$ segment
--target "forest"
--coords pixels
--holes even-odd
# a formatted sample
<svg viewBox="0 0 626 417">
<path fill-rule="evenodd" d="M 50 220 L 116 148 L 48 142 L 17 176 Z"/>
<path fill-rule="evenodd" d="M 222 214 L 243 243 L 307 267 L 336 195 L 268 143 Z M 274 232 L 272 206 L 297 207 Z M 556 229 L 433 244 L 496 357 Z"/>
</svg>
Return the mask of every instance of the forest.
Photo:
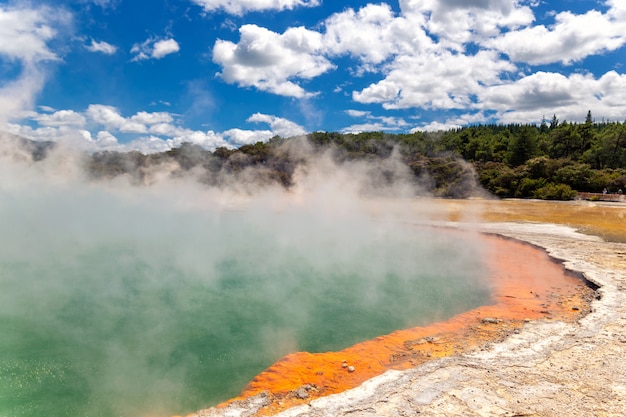
<svg viewBox="0 0 626 417">
<path fill-rule="evenodd" d="M 499 197 L 511 197 L 567 200 L 576 197 L 576 192 L 609 193 L 622 193 L 626 184 L 626 123 L 604 121 L 595 123 L 589 110 L 584 123 L 559 122 L 556 116 L 540 125 L 490 125 L 470 127 L 444 133 L 440 140 L 441 150 L 452 152 L 473 164 L 483 187 Z"/>
<path fill-rule="evenodd" d="M 233 149 L 222 147 L 211 152 L 189 142 L 165 152 L 146 155 L 135 151 L 126 153 L 110 151 L 92 153 L 85 163 L 88 172 L 95 180 L 127 175 L 139 184 L 148 182 L 154 168 L 166 164 L 175 165 L 172 175 L 184 175 L 191 172 L 203 183 L 213 186 L 229 186 L 233 179 L 245 175 L 253 185 L 277 184 L 288 189 L 294 185 L 294 174 L 298 168 L 310 164 L 323 154 L 331 155 L 336 164 L 366 160 L 373 167 L 367 172 L 372 183 L 381 184 L 395 182 L 398 173 L 384 162 L 394 158 L 401 161 L 429 194 L 446 198 L 465 198 L 474 194 L 478 184 L 493 195 L 504 198 L 528 198 L 566 200 L 575 198 L 578 192 L 607 193 L 621 194 L 626 185 L 626 122 L 608 121 L 595 122 L 589 110 L 584 123 L 560 122 L 556 116 L 539 124 L 494 124 L 474 125 L 446 131 L 403 134 L 372 132 L 353 134 L 330 132 L 313 132 L 302 138 L 284 138 L 278 137 Z M 28 142 L 36 159 L 42 159 L 50 146 Z M 307 152 L 302 151 L 302 141 L 306 141 Z"/>
</svg>

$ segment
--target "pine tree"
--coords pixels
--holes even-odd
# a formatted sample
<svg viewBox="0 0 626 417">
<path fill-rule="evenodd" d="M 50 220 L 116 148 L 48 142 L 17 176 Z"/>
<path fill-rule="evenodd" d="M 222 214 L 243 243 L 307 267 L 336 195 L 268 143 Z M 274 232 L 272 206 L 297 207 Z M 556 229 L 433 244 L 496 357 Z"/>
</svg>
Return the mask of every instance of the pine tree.
<svg viewBox="0 0 626 417">
<path fill-rule="evenodd" d="M 559 123 L 559 122 L 555 114 L 554 114 L 550 124 L 549 129 L 552 130 L 558 127 Z"/>
<path fill-rule="evenodd" d="M 510 155 L 509 160 L 511 165 L 515 167 L 523 164 L 528 160 L 536 155 L 537 147 L 537 129 L 530 126 L 524 126 L 520 131 L 517 137 L 514 138 L 510 146 Z"/>
<path fill-rule="evenodd" d="M 579 132 L 581 139 L 581 148 L 580 153 L 582 154 L 591 147 L 595 140 L 595 134 L 591 112 L 589 109 L 584 124 L 580 126 Z"/>
</svg>

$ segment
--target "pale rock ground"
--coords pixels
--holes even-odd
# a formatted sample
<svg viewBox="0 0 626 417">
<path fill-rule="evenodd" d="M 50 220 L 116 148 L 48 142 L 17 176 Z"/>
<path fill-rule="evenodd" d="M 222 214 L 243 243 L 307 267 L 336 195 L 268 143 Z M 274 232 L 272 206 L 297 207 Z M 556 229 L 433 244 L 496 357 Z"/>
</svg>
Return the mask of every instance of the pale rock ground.
<svg viewBox="0 0 626 417">
<path fill-rule="evenodd" d="M 484 231 L 518 239 L 546 249 L 552 256 L 563 261 L 568 269 L 583 272 L 587 279 L 599 285 L 601 298 L 593 302 L 592 312 L 576 324 L 545 320 L 526 323 L 522 330 L 503 341 L 469 353 L 433 361 L 406 371 L 390 371 L 346 392 L 314 400 L 310 404 L 293 408 L 280 413 L 279 417 L 401 416 L 626 416 L 626 244 L 605 242 L 596 237 L 581 234 L 568 227 L 544 224 L 490 223 L 481 226 Z M 206 409 L 190 415 L 194 417 L 238 417 L 253 416 L 268 398 L 260 395 L 249 400 L 236 402 L 224 409 Z"/>
</svg>

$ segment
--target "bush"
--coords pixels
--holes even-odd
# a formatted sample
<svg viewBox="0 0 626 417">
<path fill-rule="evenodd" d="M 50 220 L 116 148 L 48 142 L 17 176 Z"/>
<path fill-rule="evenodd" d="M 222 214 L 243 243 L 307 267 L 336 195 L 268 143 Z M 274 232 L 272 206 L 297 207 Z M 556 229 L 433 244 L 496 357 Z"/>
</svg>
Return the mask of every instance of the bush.
<svg viewBox="0 0 626 417">
<path fill-rule="evenodd" d="M 557 170 L 555 174 L 555 180 L 559 183 L 566 184 L 578 190 L 582 190 L 587 191 L 589 188 L 592 175 L 591 167 L 587 164 L 582 164 L 578 163 L 571 165 L 565 166 Z"/>
<path fill-rule="evenodd" d="M 600 170 L 594 170 L 591 175 L 589 179 L 589 185 L 588 190 L 580 190 L 583 191 L 587 191 L 599 193 L 604 189 L 608 187 L 611 181 L 611 172 L 607 170 L 598 171 Z"/>
<path fill-rule="evenodd" d="M 535 179 L 527 178 L 528 177 L 520 179 L 517 189 L 515 192 L 515 197 L 521 198 L 525 198 L 533 196 L 536 191 L 541 188 L 546 186 L 546 180 L 543 178 Z"/>
<path fill-rule="evenodd" d="M 536 190 L 535 191 L 533 197 L 546 200 L 571 200 L 575 198 L 577 193 L 569 185 L 560 183 L 558 184 L 550 183 Z"/>
<path fill-rule="evenodd" d="M 503 163 L 493 162 L 489 162 L 487 163 L 478 165 L 479 180 L 483 187 L 500 197 L 512 197 L 517 186 L 518 176 L 515 171 Z"/>
<path fill-rule="evenodd" d="M 626 175 L 622 175 L 615 178 L 610 181 L 609 186 L 611 190 L 617 190 L 622 189 L 623 191 L 626 187 Z M 619 175 L 622 172 L 618 172 Z"/>
</svg>

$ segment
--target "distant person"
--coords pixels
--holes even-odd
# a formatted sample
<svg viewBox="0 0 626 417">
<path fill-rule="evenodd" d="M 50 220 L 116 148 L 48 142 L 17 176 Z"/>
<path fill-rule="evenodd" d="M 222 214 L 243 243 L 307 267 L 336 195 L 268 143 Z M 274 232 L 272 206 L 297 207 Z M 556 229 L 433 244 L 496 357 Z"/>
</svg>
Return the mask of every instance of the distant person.
<svg viewBox="0 0 626 417">
<path fill-rule="evenodd" d="M 606 188 L 604 188 L 602 193 L 604 194 L 602 195 L 606 195 L 608 191 Z"/>
<path fill-rule="evenodd" d="M 624 193 L 623 192 L 622 189 L 619 189 L 618 191 L 618 195 L 619 193 L 620 195 Z"/>
</svg>

